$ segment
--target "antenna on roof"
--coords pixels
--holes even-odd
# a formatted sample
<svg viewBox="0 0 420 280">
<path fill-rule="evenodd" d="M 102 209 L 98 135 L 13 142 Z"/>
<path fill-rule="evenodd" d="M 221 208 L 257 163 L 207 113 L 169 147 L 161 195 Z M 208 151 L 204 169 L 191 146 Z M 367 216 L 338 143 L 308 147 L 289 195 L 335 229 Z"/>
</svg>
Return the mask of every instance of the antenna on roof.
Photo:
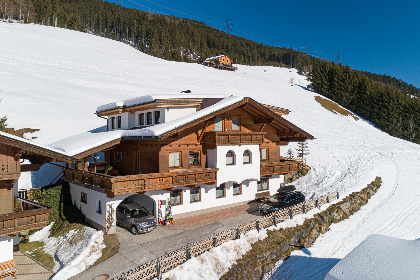
<svg viewBox="0 0 420 280">
<path fill-rule="evenodd" d="M 185 91 L 181 91 L 181 93 L 191 93 L 191 90 L 183 90 Z"/>
</svg>

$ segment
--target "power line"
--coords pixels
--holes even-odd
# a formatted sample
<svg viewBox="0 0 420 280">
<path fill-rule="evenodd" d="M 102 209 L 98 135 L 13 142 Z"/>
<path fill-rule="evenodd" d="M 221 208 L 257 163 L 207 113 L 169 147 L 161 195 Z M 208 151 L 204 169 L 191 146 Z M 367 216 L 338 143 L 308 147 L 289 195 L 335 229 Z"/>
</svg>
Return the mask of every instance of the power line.
<svg viewBox="0 0 420 280">
<path fill-rule="evenodd" d="M 227 19 L 225 22 L 225 29 L 228 34 L 231 34 L 231 32 L 233 28 L 232 20 L 231 19 Z"/>
</svg>

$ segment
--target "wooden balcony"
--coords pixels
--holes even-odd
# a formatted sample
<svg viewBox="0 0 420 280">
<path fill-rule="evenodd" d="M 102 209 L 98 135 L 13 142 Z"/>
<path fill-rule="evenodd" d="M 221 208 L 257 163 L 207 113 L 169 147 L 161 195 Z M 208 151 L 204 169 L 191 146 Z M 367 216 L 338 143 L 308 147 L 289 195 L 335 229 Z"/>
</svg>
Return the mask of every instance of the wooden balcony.
<svg viewBox="0 0 420 280">
<path fill-rule="evenodd" d="M 137 175 L 119 176 L 114 177 L 97 173 L 80 171 L 76 170 L 64 169 L 65 177 L 66 178 L 74 182 L 105 189 L 107 196 L 111 198 L 117 195 L 129 193 L 140 193 L 153 190 L 168 189 L 179 186 L 193 186 L 199 184 L 215 184 L 217 176 L 217 168 L 207 168 L 205 169 L 197 169 L 191 170 L 160 173 L 141 174 Z"/>
<path fill-rule="evenodd" d="M 48 215 L 53 209 L 48 207 L 37 204 L 33 202 L 21 199 L 14 199 L 15 204 L 14 205 L 15 211 L 12 213 L 0 215 L 0 235 L 12 235 L 24 231 L 37 229 L 45 227 L 49 224 Z"/>
<path fill-rule="evenodd" d="M 299 161 L 290 161 L 284 160 L 286 161 L 267 163 L 261 163 L 261 167 L 260 172 L 261 176 L 270 176 L 278 174 L 279 175 L 284 175 L 291 172 L 297 172 L 299 169 L 299 165 L 302 163 Z"/>
<path fill-rule="evenodd" d="M 205 132 L 202 141 L 208 149 L 213 149 L 220 145 L 235 145 L 256 144 L 263 144 L 264 140 L 264 136 L 266 132 L 252 132 L 230 131 L 213 131 L 209 132 Z"/>
</svg>

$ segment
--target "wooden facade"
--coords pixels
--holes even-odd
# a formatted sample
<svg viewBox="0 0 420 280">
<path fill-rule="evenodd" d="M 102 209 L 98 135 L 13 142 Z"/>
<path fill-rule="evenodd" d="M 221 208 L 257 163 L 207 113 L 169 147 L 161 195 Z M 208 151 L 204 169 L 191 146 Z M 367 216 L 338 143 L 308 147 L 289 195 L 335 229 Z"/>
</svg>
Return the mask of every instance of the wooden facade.
<svg viewBox="0 0 420 280">
<path fill-rule="evenodd" d="M 294 172 L 298 172 L 299 170 L 299 165 L 302 163 L 299 161 L 284 161 L 280 162 L 277 162 L 261 163 L 261 168 L 260 172 L 261 176 L 269 177 L 275 175 L 286 175 L 287 173 Z"/>
</svg>

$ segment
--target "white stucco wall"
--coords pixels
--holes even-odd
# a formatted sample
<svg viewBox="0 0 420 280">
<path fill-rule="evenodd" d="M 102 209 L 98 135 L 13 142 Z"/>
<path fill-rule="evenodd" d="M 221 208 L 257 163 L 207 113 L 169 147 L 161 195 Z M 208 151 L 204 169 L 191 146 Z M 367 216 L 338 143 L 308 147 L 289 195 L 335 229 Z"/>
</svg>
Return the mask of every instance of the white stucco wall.
<svg viewBox="0 0 420 280">
<path fill-rule="evenodd" d="M 197 111 L 196 107 L 177 108 L 176 107 L 169 109 L 165 109 L 165 114 L 164 112 L 165 117 L 164 121 L 167 122 L 169 122 L 180 118 L 191 114 L 196 112 Z"/>
<path fill-rule="evenodd" d="M 108 118 L 108 129 L 111 130 L 112 130 L 112 117 L 115 117 L 115 128 L 114 130 L 123 129 L 129 129 L 129 113 L 124 113 L 120 114 L 110 115 Z M 121 128 L 118 128 L 118 116 L 121 116 Z"/>
<path fill-rule="evenodd" d="M 15 238 L 8 236 L 0 236 L 0 263 L 2 262 L 9 261 L 13 259 L 13 239 Z"/>
<path fill-rule="evenodd" d="M 219 168 L 219 171 L 217 173 L 217 186 L 223 183 L 232 182 L 241 183 L 246 180 L 258 180 L 260 177 L 260 164 L 259 145 L 255 144 L 255 145 L 227 146 L 219 146 L 215 149 L 209 149 L 207 152 L 207 164 L 209 168 Z M 226 153 L 229 151 L 233 151 L 235 154 L 235 165 L 226 165 Z M 251 153 L 251 163 L 245 164 L 243 162 L 243 152 L 248 149 Z"/>
</svg>

